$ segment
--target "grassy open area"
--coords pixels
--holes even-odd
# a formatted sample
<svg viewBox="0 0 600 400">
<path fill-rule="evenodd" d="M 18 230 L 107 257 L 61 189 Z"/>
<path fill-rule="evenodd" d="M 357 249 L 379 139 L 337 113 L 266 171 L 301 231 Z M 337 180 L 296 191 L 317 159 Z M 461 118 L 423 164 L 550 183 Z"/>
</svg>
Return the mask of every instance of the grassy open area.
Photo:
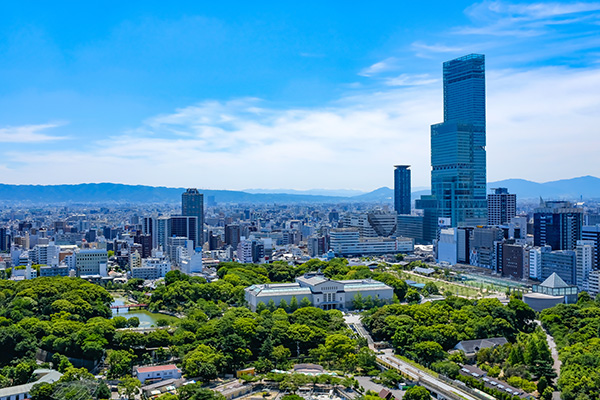
<svg viewBox="0 0 600 400">
<path fill-rule="evenodd" d="M 455 295 L 463 296 L 472 298 L 481 297 L 493 293 L 490 291 L 483 290 L 479 288 L 473 288 L 439 279 L 430 278 L 422 275 L 409 273 L 405 271 L 398 271 L 399 277 L 406 280 L 407 279 L 412 280 L 416 282 L 425 284 L 429 282 L 434 282 L 439 289 L 440 293 L 443 293 L 447 291 L 451 291 Z"/>
</svg>

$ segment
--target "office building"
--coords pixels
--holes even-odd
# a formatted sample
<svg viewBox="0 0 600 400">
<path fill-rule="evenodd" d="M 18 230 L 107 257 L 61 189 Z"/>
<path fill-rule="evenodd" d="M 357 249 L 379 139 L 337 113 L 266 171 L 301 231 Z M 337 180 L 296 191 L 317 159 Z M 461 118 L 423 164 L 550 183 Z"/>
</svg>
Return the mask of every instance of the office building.
<svg viewBox="0 0 600 400">
<path fill-rule="evenodd" d="M 576 247 L 576 284 L 580 291 L 589 291 L 589 276 L 592 270 L 593 270 L 595 242 L 594 241 L 578 240 Z"/>
<path fill-rule="evenodd" d="M 437 239 L 438 233 L 438 203 L 434 195 L 422 195 L 415 203 L 415 208 L 423 210 L 423 241 L 426 243 L 431 243 Z"/>
<path fill-rule="evenodd" d="M 423 244 L 424 240 L 423 235 L 424 216 L 402 214 L 398 214 L 397 219 L 395 235 L 402 237 L 410 238 L 414 239 L 416 244 Z"/>
<path fill-rule="evenodd" d="M 330 249 L 334 252 L 336 256 L 354 256 L 384 254 L 390 254 L 412 252 L 414 249 L 414 240 L 410 238 L 396 237 L 398 238 L 386 238 L 382 237 L 372 238 L 361 238 L 357 229 L 351 228 L 333 229 L 330 233 Z"/>
<path fill-rule="evenodd" d="M 150 235 L 152 248 L 153 249 L 158 247 L 157 226 L 156 228 L 157 221 L 157 217 L 142 217 L 142 234 Z"/>
<path fill-rule="evenodd" d="M 200 246 L 198 239 L 198 218 L 195 216 L 171 216 L 169 226 L 170 224 L 170 233 L 171 237 L 185 237 L 193 242 L 194 248 Z"/>
<path fill-rule="evenodd" d="M 169 237 L 171 237 L 170 226 L 170 218 L 167 216 L 161 216 L 156 219 L 156 240 L 157 244 L 154 248 L 162 247 L 163 251 L 167 249 L 167 242 Z"/>
<path fill-rule="evenodd" d="M 458 237 L 456 228 L 445 228 L 441 229 L 439 239 L 437 242 L 436 249 L 437 255 L 436 259 L 438 263 L 453 265 L 457 264 L 458 258 Z"/>
<path fill-rule="evenodd" d="M 5 228 L 0 228 L 0 252 L 7 252 L 10 247 L 10 242 L 7 229 Z"/>
<path fill-rule="evenodd" d="M 335 281 L 317 273 L 311 273 L 296 278 L 296 282 L 280 284 L 261 284 L 249 286 L 245 290 L 245 298 L 251 310 L 255 311 L 260 302 L 266 305 L 272 300 L 277 307 L 283 299 L 289 305 L 294 298 L 299 305 L 306 298 L 315 307 L 327 310 L 332 309 L 353 309 L 353 299 L 359 294 L 363 299 L 369 297 L 386 305 L 393 301 L 393 288 L 381 282 L 370 279 L 348 280 Z"/>
<path fill-rule="evenodd" d="M 581 240 L 592 241 L 594 244 L 594 252 L 593 269 L 600 269 L 599 259 L 600 239 L 600 224 L 596 224 L 598 225 L 584 226 L 582 228 Z"/>
<path fill-rule="evenodd" d="M 592 270 L 589 275 L 588 278 L 588 293 L 592 296 L 597 298 L 597 297 L 600 292 L 600 270 Z"/>
<path fill-rule="evenodd" d="M 353 228 L 357 230 L 361 238 L 367 238 L 388 237 L 392 236 L 396 232 L 397 222 L 397 214 L 392 212 L 388 212 L 380 210 L 376 210 L 371 212 L 358 214 L 348 214 L 344 215 L 340 222 L 339 226 L 345 228 Z"/>
<path fill-rule="evenodd" d="M 204 207 L 203 194 L 199 193 L 197 189 L 191 188 L 182 194 L 182 216 L 192 216 L 197 218 L 197 231 L 195 235 L 197 239 L 195 242 L 195 246 L 203 246 L 204 242 Z"/>
<path fill-rule="evenodd" d="M 411 214 L 411 176 L 410 165 L 396 165 L 394 172 L 394 206 L 397 214 Z"/>
<path fill-rule="evenodd" d="M 494 269 L 495 261 L 500 257 L 496 257 L 496 251 L 497 247 L 494 243 L 503 241 L 503 230 L 494 226 L 484 226 L 474 228 L 472 233 L 470 261 L 468 264 L 491 269 Z"/>
<path fill-rule="evenodd" d="M 168 238 L 166 248 L 168 257 L 174 265 L 179 266 L 179 261 L 180 257 L 178 251 L 179 248 L 185 249 L 188 255 L 194 252 L 193 241 L 188 239 L 187 237 L 179 237 L 175 236 Z"/>
<path fill-rule="evenodd" d="M 133 237 L 135 243 L 141 245 L 141 252 L 140 254 L 142 258 L 146 258 L 150 257 L 153 247 L 152 240 L 152 236 L 149 234 L 141 234 L 138 230 L 137 235 Z"/>
<path fill-rule="evenodd" d="M 137 278 L 147 280 L 155 280 L 164 277 L 171 269 L 171 262 L 159 251 L 155 251 L 152 257 L 141 259 L 137 265 L 132 265 L 130 270 L 132 278 Z"/>
<path fill-rule="evenodd" d="M 508 194 L 508 189 L 504 188 L 494 188 L 492 193 L 487 195 L 488 221 L 488 225 L 501 225 L 508 224 L 516 214 L 516 194 Z"/>
<path fill-rule="evenodd" d="M 583 216 L 583 208 L 574 207 L 572 203 L 565 201 L 541 201 L 540 206 L 534 210 L 534 246 L 541 246 L 549 245 L 554 250 L 574 250 L 576 246 L 577 240 L 581 240 Z"/>
<path fill-rule="evenodd" d="M 519 280 L 522 279 L 527 279 L 529 276 L 529 254 L 527 250 L 523 245 L 515 244 L 512 240 L 511 242 L 504 242 L 500 244 L 502 248 L 501 251 L 502 257 L 498 260 L 498 264 L 502 269 L 498 268 L 502 276 Z"/>
<path fill-rule="evenodd" d="M 107 276 L 107 267 L 108 259 L 107 250 L 103 249 L 84 249 L 75 253 L 75 264 L 78 276 L 98 275 L 103 276 Z"/>
<path fill-rule="evenodd" d="M 437 202 L 437 218 L 450 218 L 451 226 L 480 225 L 487 223 L 486 176 L 486 149 L 485 82 L 485 55 L 471 54 L 443 63 L 444 122 L 431 126 L 431 186 L 432 194 Z"/>
<path fill-rule="evenodd" d="M 565 250 L 558 250 L 554 251 L 541 251 L 541 279 L 545 280 L 554 273 L 555 273 L 568 284 L 575 286 L 576 284 L 576 255 L 575 251 Z"/>
</svg>

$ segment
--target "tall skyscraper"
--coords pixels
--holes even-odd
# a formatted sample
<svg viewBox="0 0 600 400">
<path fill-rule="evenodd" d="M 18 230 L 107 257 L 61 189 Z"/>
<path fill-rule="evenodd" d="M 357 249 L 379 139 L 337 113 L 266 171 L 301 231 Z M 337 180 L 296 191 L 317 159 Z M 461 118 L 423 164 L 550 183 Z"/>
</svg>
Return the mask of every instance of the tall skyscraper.
<svg viewBox="0 0 600 400">
<path fill-rule="evenodd" d="M 487 223 L 486 180 L 486 149 L 485 82 L 485 55 L 471 54 L 443 63 L 444 122 L 431 126 L 431 162 L 432 166 L 431 179 L 432 194 L 437 202 L 437 218 L 450 218 L 451 226 L 461 226 Z"/>
<path fill-rule="evenodd" d="M 394 172 L 394 204 L 396 213 L 404 215 L 411 214 L 411 176 L 410 165 L 396 165 Z"/>
<path fill-rule="evenodd" d="M 487 198 L 488 216 L 488 225 L 499 225 L 508 224 L 512 218 L 516 216 L 516 194 L 508 194 L 508 189 L 504 188 L 495 188 L 493 193 L 489 194 Z"/>
<path fill-rule="evenodd" d="M 7 233 L 7 229 L 5 228 L 0 228 L 0 251 L 6 251 L 9 249 L 10 245 Z"/>
<path fill-rule="evenodd" d="M 224 233 L 226 245 L 229 245 L 236 249 L 240 241 L 241 233 L 240 226 L 237 224 L 229 224 L 225 226 L 225 233 Z"/>
<path fill-rule="evenodd" d="M 549 245 L 554 250 L 574 250 L 576 246 L 577 241 L 581 239 L 582 231 L 583 209 L 574 207 L 572 203 L 565 201 L 542 201 L 539 207 L 534 210 L 534 246 L 541 246 Z"/>
<path fill-rule="evenodd" d="M 198 232 L 198 218 L 194 216 L 171 216 L 169 226 L 170 224 L 170 236 L 179 237 L 184 237 L 192 241 L 194 248 L 200 246 L 199 241 L 197 236 Z"/>
<path fill-rule="evenodd" d="M 197 217 L 197 230 L 195 246 L 202 246 L 204 243 L 204 205 L 203 194 L 199 193 L 197 189 L 191 188 L 182 194 L 182 216 L 193 216 Z"/>
</svg>

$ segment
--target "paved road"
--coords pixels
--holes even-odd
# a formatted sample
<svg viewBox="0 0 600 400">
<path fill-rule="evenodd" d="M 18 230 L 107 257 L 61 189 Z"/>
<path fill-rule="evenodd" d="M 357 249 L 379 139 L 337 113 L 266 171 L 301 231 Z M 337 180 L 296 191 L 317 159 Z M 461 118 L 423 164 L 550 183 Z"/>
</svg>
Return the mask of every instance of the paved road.
<svg viewBox="0 0 600 400">
<path fill-rule="evenodd" d="M 480 400 L 475 397 L 458 388 L 454 387 L 435 377 L 394 356 L 393 349 L 386 349 L 376 356 L 382 362 L 399 370 L 429 389 L 446 396 L 452 396 L 460 398 L 463 400 Z M 354 327 L 359 334 L 367 339 L 368 343 L 372 346 L 373 340 L 363 326 L 359 315 L 353 315 L 351 314 L 344 317 L 347 324 Z"/>
<path fill-rule="evenodd" d="M 558 378 L 560 374 L 560 370 L 562 363 L 559 358 L 557 347 L 553 337 L 545 330 L 539 320 L 534 320 L 542 329 L 545 333 L 547 342 L 550 349 L 553 360 L 553 368 L 556 373 Z M 557 379 L 556 377 L 555 384 Z"/>
<path fill-rule="evenodd" d="M 455 387 L 450 385 L 431 375 L 398 358 L 393 355 L 393 350 L 389 349 L 383 351 L 384 354 L 379 355 L 376 357 L 386 363 L 391 365 L 420 383 L 422 385 L 429 389 L 446 396 L 450 394 L 466 400 L 480 400 L 475 397 Z"/>
</svg>

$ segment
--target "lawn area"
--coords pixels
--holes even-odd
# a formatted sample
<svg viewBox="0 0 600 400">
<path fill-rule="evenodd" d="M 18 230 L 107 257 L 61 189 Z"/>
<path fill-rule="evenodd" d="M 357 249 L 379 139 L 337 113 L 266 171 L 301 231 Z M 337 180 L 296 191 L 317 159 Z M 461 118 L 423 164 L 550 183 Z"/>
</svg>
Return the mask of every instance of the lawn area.
<svg viewBox="0 0 600 400">
<path fill-rule="evenodd" d="M 429 282 L 434 282 L 439 289 L 440 293 L 443 293 L 447 291 L 451 291 L 455 295 L 463 296 L 473 298 L 480 297 L 487 294 L 491 294 L 491 292 L 486 292 L 478 288 L 465 287 L 465 286 L 451 282 L 426 277 L 421 275 L 409 273 L 405 271 L 398 271 L 399 277 L 406 280 L 407 279 L 412 280 L 416 282 L 425 284 Z"/>
</svg>

